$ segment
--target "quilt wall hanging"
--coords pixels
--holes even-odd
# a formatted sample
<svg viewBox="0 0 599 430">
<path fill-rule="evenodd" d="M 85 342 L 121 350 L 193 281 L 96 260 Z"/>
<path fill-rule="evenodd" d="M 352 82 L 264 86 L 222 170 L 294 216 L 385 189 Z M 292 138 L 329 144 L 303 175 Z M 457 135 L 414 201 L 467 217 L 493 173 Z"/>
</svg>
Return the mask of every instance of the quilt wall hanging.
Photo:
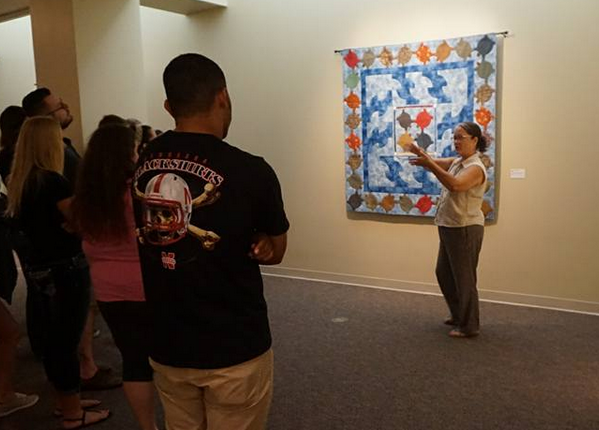
<svg viewBox="0 0 599 430">
<path fill-rule="evenodd" d="M 339 51 L 343 58 L 344 141 L 346 166 L 346 202 L 349 211 L 430 217 L 435 215 L 437 200 L 441 192 L 441 185 L 432 173 L 420 167 L 409 165 L 409 153 L 404 149 L 408 143 L 414 142 L 433 156 L 447 157 L 456 155 L 453 146 L 453 130 L 460 122 L 473 121 L 480 125 L 489 142 L 489 146 L 482 159 L 487 169 L 488 185 L 482 209 L 487 219 L 493 219 L 495 211 L 495 175 L 497 67 L 497 33 L 450 39 L 410 43 L 394 46 L 358 48 Z"/>
</svg>

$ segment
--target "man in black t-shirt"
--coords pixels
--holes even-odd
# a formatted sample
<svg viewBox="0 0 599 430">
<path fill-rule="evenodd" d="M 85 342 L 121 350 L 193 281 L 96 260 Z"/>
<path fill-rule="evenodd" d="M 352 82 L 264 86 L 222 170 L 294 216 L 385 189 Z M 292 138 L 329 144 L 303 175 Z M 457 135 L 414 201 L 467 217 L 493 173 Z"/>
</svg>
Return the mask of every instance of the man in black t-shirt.
<svg viewBox="0 0 599 430">
<path fill-rule="evenodd" d="M 155 370 L 155 382 L 161 397 L 169 430 L 203 429 L 260 430 L 265 428 L 272 392 L 273 361 L 270 330 L 259 264 L 280 264 L 286 249 L 288 223 L 284 209 L 280 186 L 274 171 L 264 160 L 223 142 L 231 122 L 231 104 L 222 70 L 212 60 L 197 54 L 185 54 L 171 60 L 163 75 L 167 99 L 165 107 L 175 120 L 176 128 L 154 139 L 143 152 L 137 164 L 133 186 L 140 255 L 146 298 L 152 315 L 154 335 L 150 361 Z"/>
</svg>

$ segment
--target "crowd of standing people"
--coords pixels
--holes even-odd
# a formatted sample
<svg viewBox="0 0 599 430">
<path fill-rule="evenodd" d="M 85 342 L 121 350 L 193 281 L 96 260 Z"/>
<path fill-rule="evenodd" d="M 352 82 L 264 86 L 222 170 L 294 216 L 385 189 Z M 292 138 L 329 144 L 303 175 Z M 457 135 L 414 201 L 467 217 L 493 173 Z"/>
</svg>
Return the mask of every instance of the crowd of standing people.
<svg viewBox="0 0 599 430">
<path fill-rule="evenodd" d="M 33 352 L 41 359 L 48 379 L 56 394 L 55 416 L 60 417 L 63 429 L 76 429 L 104 421 L 111 415 L 96 399 L 81 399 L 81 390 L 116 388 L 121 382 L 111 370 L 97 365 L 93 358 L 93 318 L 96 306 L 107 324 L 122 357 L 122 389 L 141 430 L 157 430 L 153 398 L 159 394 L 169 430 L 264 430 L 273 392 L 273 350 L 260 266 L 280 263 L 286 251 L 288 224 L 277 174 L 264 159 L 241 150 L 225 142 L 232 119 L 232 105 L 223 71 L 213 60 L 198 54 L 185 54 L 174 58 L 164 70 L 165 107 L 176 123 L 174 130 L 161 133 L 138 121 L 110 114 L 103 117 L 87 143 L 83 159 L 63 133 L 73 119 L 67 103 L 45 87 L 26 95 L 21 106 L 9 106 L 1 114 L 0 176 L 3 188 L 0 227 L 0 297 L 9 305 L 18 275 L 12 251 L 18 255 L 27 286 L 27 326 Z M 431 170 L 444 187 L 437 209 L 440 243 L 436 274 L 450 311 L 451 337 L 472 337 L 480 333 L 475 271 L 482 242 L 484 217 L 480 209 L 487 174 L 478 154 L 486 149 L 486 140 L 477 124 L 461 123 L 453 133 L 458 158 L 434 159 L 414 144 L 412 164 Z M 17 393 L 11 382 L 19 333 L 17 323 L 0 299 L 0 418 L 36 404 L 38 395 Z"/>
<path fill-rule="evenodd" d="M 231 120 L 231 104 L 222 70 L 211 59 L 192 53 L 172 60 L 164 74 L 168 110 L 176 121 L 175 130 L 163 134 L 138 121 L 109 114 L 102 119 L 88 141 L 83 159 L 63 133 L 73 120 L 68 104 L 47 88 L 39 88 L 24 97 L 22 106 L 10 106 L 3 111 L 0 162 L 2 184 L 1 261 L 2 279 L 0 295 L 9 305 L 18 276 L 13 251 L 17 253 L 27 287 L 27 326 L 32 350 L 42 361 L 46 375 L 56 394 L 55 415 L 65 430 L 86 427 L 108 419 L 111 411 L 101 407 L 99 400 L 81 398 L 81 390 L 115 388 L 121 383 L 110 370 L 95 364 L 92 345 L 94 307 L 99 310 L 122 357 L 122 389 L 141 430 L 157 430 L 153 397 L 159 392 L 169 429 L 259 429 L 265 426 L 272 393 L 273 353 L 259 264 L 279 264 L 285 252 L 288 223 L 276 174 L 263 159 L 244 152 L 224 142 Z M 19 328 L 8 307 L 0 300 L 0 418 L 36 404 L 38 395 L 15 392 L 12 382 Z"/>
</svg>

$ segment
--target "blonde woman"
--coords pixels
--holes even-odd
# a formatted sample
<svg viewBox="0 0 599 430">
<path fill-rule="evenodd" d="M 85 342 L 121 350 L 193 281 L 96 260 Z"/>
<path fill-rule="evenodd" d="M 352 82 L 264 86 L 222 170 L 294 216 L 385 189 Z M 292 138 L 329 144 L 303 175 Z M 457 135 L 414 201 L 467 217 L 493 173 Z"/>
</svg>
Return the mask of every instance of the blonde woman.
<svg viewBox="0 0 599 430">
<path fill-rule="evenodd" d="M 79 400 L 80 379 L 78 355 L 78 345 L 86 319 L 90 297 L 90 282 L 88 265 L 82 253 L 81 240 L 66 228 L 66 214 L 72 194 L 69 183 L 62 175 L 64 160 L 64 151 L 60 124 L 52 117 L 32 117 L 23 124 L 17 144 L 8 187 L 8 215 L 17 218 L 19 225 L 31 243 L 31 255 L 25 269 L 43 301 L 42 305 L 43 311 L 42 320 L 47 332 L 43 346 L 43 362 L 47 376 L 57 392 L 57 414 L 62 414 L 62 428 L 73 429 L 91 425 L 104 420 L 109 416 L 109 410 L 85 410 L 100 403 L 93 400 Z"/>
</svg>

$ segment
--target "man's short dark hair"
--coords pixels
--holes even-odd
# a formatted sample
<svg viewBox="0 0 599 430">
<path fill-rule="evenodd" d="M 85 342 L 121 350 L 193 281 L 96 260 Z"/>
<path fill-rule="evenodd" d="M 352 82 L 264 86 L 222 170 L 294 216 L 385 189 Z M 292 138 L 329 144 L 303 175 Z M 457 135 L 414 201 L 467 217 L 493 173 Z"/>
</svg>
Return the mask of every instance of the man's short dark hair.
<svg viewBox="0 0 599 430">
<path fill-rule="evenodd" d="M 22 106 L 26 113 L 28 117 L 30 117 L 44 114 L 45 106 L 44 99 L 50 95 L 51 93 L 49 89 L 42 87 L 40 87 L 25 96 L 22 101 Z"/>
<path fill-rule="evenodd" d="M 187 117 L 199 113 L 207 112 L 211 107 L 218 92 L 227 86 L 223 70 L 211 59 L 199 54 L 188 53 L 178 56 L 169 63 L 163 74 L 163 81 L 167 97 L 173 116 L 178 117 Z"/>
</svg>

